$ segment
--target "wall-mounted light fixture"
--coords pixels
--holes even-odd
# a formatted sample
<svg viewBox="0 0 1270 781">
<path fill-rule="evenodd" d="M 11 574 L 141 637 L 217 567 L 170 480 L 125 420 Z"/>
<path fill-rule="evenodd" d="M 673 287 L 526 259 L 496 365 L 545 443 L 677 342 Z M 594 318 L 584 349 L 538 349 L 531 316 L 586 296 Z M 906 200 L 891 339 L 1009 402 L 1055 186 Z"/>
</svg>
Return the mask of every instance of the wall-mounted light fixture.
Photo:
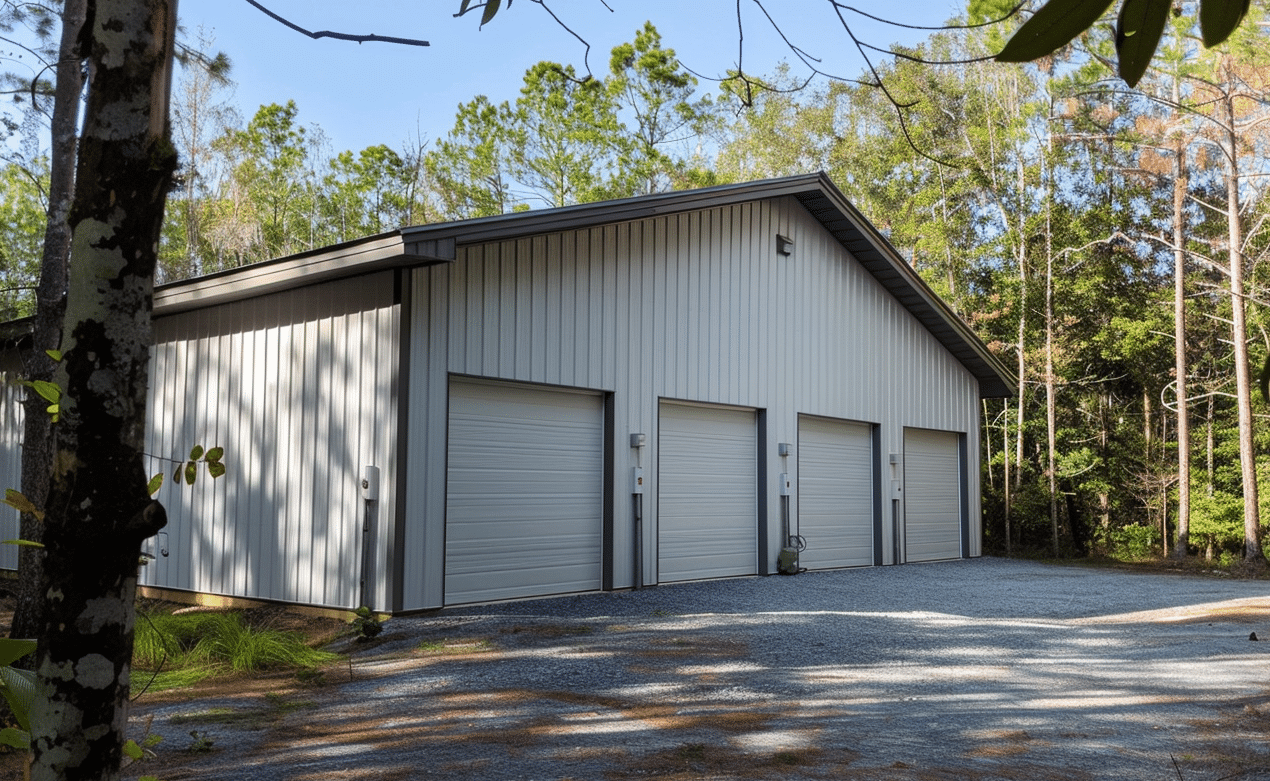
<svg viewBox="0 0 1270 781">
<path fill-rule="evenodd" d="M 779 255 L 786 256 L 790 256 L 792 253 L 794 245 L 794 241 L 790 238 L 779 234 L 776 235 L 776 248 Z"/>
</svg>

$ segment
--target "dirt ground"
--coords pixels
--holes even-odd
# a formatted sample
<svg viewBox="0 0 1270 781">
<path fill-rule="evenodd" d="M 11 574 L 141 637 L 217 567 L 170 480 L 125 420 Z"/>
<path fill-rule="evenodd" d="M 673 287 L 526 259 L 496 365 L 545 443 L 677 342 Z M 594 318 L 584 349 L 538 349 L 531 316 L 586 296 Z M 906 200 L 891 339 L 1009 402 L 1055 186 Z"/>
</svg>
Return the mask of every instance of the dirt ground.
<svg viewBox="0 0 1270 781">
<path fill-rule="evenodd" d="M 763 616 L 671 613 L 656 607 L 655 596 L 634 615 L 614 615 L 597 600 L 597 610 L 573 612 L 548 599 L 515 615 L 454 612 L 391 621 L 372 643 L 335 642 L 346 659 L 317 673 L 223 677 L 183 690 L 146 694 L 133 705 L 134 738 L 162 737 L 145 760 L 130 767 L 124 777 L 155 776 L 160 779 L 479 779 L 889 779 L 921 781 L 952 779 L 1270 779 L 1270 655 L 1247 639 L 1254 632 L 1270 642 L 1270 588 L 1249 583 L 1251 596 L 1220 600 L 1196 599 L 1070 618 L 995 619 L 929 611 L 877 617 L 867 611 L 850 611 L 850 648 L 835 633 L 816 634 L 824 622 L 776 609 Z M 345 629 L 341 621 L 268 607 L 254 619 L 320 639 Z M 1082 569 L 1048 568 L 1080 591 L 1091 589 Z M 773 647 L 787 625 L 800 639 L 799 657 Z M 9 757 L 2 778 L 20 778 L 16 757 Z M 1161 583 L 1174 591 L 1190 580 L 1172 575 Z M 793 588 L 792 579 L 762 579 L 770 587 Z M 1136 572 L 1095 573 L 1091 578 L 1137 577 Z"/>
</svg>

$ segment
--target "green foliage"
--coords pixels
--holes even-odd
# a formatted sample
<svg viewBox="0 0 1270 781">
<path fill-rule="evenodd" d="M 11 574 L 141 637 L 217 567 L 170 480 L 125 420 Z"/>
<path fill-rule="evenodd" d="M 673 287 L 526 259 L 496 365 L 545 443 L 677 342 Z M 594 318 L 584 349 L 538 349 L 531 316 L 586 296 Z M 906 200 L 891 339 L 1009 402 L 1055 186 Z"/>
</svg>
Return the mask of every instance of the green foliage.
<svg viewBox="0 0 1270 781">
<path fill-rule="evenodd" d="M 369 607 L 363 606 L 356 609 L 351 623 L 357 632 L 359 642 L 367 641 L 376 637 L 382 632 L 383 626 L 377 615 Z"/>
<path fill-rule="evenodd" d="M 21 750 L 29 749 L 31 741 L 31 714 L 38 692 L 38 685 L 34 672 L 13 667 L 16 661 L 36 650 L 36 640 L 0 638 L 0 692 L 9 707 L 18 726 L 0 729 L 0 745 Z"/>
<path fill-rule="evenodd" d="M 1224 493 L 1216 493 L 1210 496 L 1201 491 L 1193 491 L 1189 534 L 1192 542 L 1206 546 L 1211 545 L 1219 549 L 1240 547 L 1243 540 L 1243 501 L 1241 496 Z"/>
<path fill-rule="evenodd" d="M 45 197 L 48 187 L 48 162 L 41 157 L 28 166 L 11 163 L 0 166 L 0 320 L 9 320 L 34 314 L 34 292 L 41 260 L 45 227 L 47 222 Z"/>
<path fill-rule="evenodd" d="M 226 472 L 226 467 L 223 462 L 224 449 L 220 446 L 206 450 L 200 445 L 196 445 L 191 450 L 188 461 L 178 462 L 173 474 L 173 481 L 179 486 L 183 480 L 186 485 L 194 485 L 197 480 L 199 462 L 204 463 L 209 476 L 213 479 L 223 476 Z M 151 495 L 155 494 L 162 486 L 164 476 L 161 472 L 153 475 L 148 485 L 148 490 Z"/>
<path fill-rule="evenodd" d="M 511 176 L 512 110 L 506 102 L 494 106 L 485 96 L 478 96 L 470 102 L 459 106 L 454 127 L 424 159 L 425 166 L 436 185 L 442 212 L 448 218 L 463 219 L 498 215 L 511 210 L 514 199 L 511 193 L 512 180 Z"/>
<path fill-rule="evenodd" d="M 22 513 L 30 514 L 39 520 L 43 520 L 44 514 L 42 510 L 38 508 L 23 494 L 15 489 L 10 488 L 5 490 L 4 503 Z"/>
<path fill-rule="evenodd" d="M 1160 553 L 1160 533 L 1158 528 L 1133 524 L 1111 529 L 1106 532 L 1103 542 L 1108 555 L 1121 560 L 1132 561 L 1148 559 Z"/>
<path fill-rule="evenodd" d="M 1092 27 L 1115 0 L 1048 0 L 1033 16 L 1018 29 L 996 58 L 1000 62 L 1027 62 L 1052 54 Z M 1174 8 L 1171 0 L 1124 0 L 1116 25 L 1115 40 L 1121 78 L 1131 87 L 1136 86 L 1154 55 L 1162 33 Z M 1225 42 L 1242 22 L 1251 5 L 1250 0 L 1200 0 L 1199 18 L 1204 46 L 1212 47 Z"/>
<path fill-rule="evenodd" d="M 334 661 L 337 655 L 308 647 L 299 636 L 274 630 L 254 628 L 246 624 L 239 613 L 198 612 L 178 615 L 148 614 L 137 625 L 134 649 L 134 665 L 141 670 L 217 670 L 238 672 L 283 669 L 308 669 Z"/>
</svg>

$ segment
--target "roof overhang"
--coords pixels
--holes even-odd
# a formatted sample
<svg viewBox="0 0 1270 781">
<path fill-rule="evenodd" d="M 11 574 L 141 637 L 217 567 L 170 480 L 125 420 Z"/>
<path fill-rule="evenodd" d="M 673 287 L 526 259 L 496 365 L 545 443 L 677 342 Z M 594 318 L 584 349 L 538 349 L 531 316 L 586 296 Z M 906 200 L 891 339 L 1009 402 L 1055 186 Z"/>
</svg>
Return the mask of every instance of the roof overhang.
<svg viewBox="0 0 1270 781">
<path fill-rule="evenodd" d="M 391 232 L 308 252 L 163 285 L 156 288 L 154 295 L 154 315 L 162 316 L 352 276 L 358 276 L 393 268 L 431 265 L 455 261 L 455 242 L 451 239 L 407 241 L 401 230 Z"/>
</svg>

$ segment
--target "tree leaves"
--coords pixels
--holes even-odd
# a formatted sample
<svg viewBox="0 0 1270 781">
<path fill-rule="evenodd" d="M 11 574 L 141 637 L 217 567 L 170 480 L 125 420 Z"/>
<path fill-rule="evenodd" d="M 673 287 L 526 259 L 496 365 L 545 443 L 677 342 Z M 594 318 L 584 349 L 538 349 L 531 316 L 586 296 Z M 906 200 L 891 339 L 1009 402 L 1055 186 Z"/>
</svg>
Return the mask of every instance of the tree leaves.
<svg viewBox="0 0 1270 781">
<path fill-rule="evenodd" d="M 1224 42 L 1240 24 L 1250 7 L 1251 0 L 1202 0 L 1199 14 L 1201 30 L 1204 46 L 1210 48 Z"/>
<path fill-rule="evenodd" d="M 224 448 L 219 446 L 207 449 L 200 445 L 196 445 L 191 448 L 188 459 L 178 462 L 173 474 L 173 481 L 179 485 L 182 481 L 187 485 L 193 485 L 197 482 L 198 470 L 198 465 L 200 461 L 206 465 L 208 475 L 214 479 L 221 477 L 227 473 L 226 465 L 222 461 L 224 454 Z M 164 473 L 157 473 L 151 479 L 148 486 L 150 496 L 158 491 L 164 480 Z"/>
<path fill-rule="evenodd" d="M 44 513 L 31 502 L 24 494 L 14 489 L 6 489 L 3 503 L 23 513 L 31 515 L 41 522 L 44 518 Z"/>
<path fill-rule="evenodd" d="M 1047 55 L 1070 42 L 1096 22 L 1112 4 L 1112 0 L 1048 0 L 1011 38 L 995 59 L 1000 62 L 1028 62 Z"/>
<path fill-rule="evenodd" d="M 1155 52 L 1172 8 L 1172 0 L 1125 0 L 1117 22 L 1115 42 L 1119 62 L 1118 66 L 1121 77 L 1130 87 L 1134 87 L 1142 77 Z"/>
<path fill-rule="evenodd" d="M 474 8 L 484 8 L 480 25 L 482 26 L 490 22 L 495 16 L 500 9 L 501 4 L 501 0 L 488 0 L 484 3 L 478 3 L 474 4 L 472 0 L 462 0 L 459 12 L 454 15 L 457 17 L 462 16 Z M 511 4 L 511 0 L 508 0 L 508 8 Z"/>
<path fill-rule="evenodd" d="M 995 59 L 1000 62 L 1028 62 L 1049 55 L 1092 27 L 1112 5 L 1113 0 L 1049 0 L 1025 23 L 1018 29 Z M 1119 75 L 1131 88 L 1138 83 L 1152 59 L 1172 8 L 1172 0 L 1124 0 L 1116 24 L 1115 34 Z M 1243 20 L 1252 0 L 1201 0 L 1199 15 L 1204 45 L 1210 48 L 1226 41 Z"/>
</svg>

